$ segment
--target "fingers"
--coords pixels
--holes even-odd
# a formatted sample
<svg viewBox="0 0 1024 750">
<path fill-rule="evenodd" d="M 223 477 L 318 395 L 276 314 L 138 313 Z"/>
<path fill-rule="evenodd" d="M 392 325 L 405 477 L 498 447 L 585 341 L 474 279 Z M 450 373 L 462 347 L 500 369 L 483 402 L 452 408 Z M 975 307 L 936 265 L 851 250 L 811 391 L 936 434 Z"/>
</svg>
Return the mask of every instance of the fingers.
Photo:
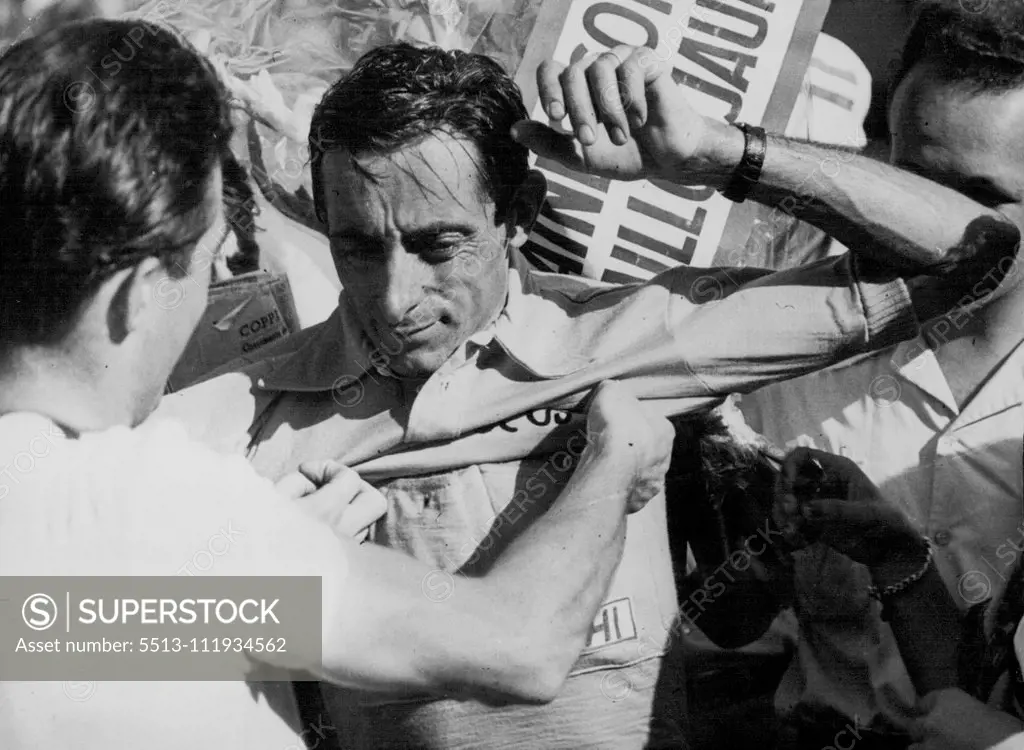
<svg viewBox="0 0 1024 750">
<path fill-rule="evenodd" d="M 805 501 L 802 505 L 802 513 L 806 519 L 821 524 L 838 523 L 855 526 L 872 526 L 879 523 L 888 523 L 886 509 L 873 503 L 853 502 L 841 499 L 814 499 Z"/>
<path fill-rule="evenodd" d="M 793 449 L 784 463 L 784 473 L 789 466 L 789 473 L 794 479 L 801 475 L 805 477 L 826 474 L 830 475 L 849 476 L 851 469 L 859 472 L 855 464 L 848 458 L 824 451 L 805 447 Z"/>
<path fill-rule="evenodd" d="M 879 504 L 855 502 L 837 499 L 816 499 L 803 501 L 801 512 L 804 523 L 803 532 L 808 539 L 818 541 L 850 557 L 861 564 L 870 565 L 875 561 L 878 544 L 874 541 L 880 535 L 899 533 L 899 528 L 890 517 L 886 516 Z"/>
<path fill-rule="evenodd" d="M 387 501 L 384 495 L 363 481 L 354 499 L 350 502 L 341 519 L 338 531 L 349 536 L 357 537 L 366 536 L 362 533 L 386 514 L 387 508 Z"/>
<path fill-rule="evenodd" d="M 611 141 L 617 145 L 624 145 L 628 138 L 629 126 L 627 122 L 625 108 L 622 100 L 624 91 L 620 89 L 618 71 L 621 65 L 619 58 L 611 51 L 599 56 L 585 71 L 590 94 L 596 106 L 599 119 L 606 127 Z"/>
<path fill-rule="evenodd" d="M 558 132 L 538 122 L 530 121 L 522 121 L 513 126 L 512 133 L 513 139 L 542 157 L 551 159 L 577 171 L 585 171 L 585 163 L 583 157 L 578 153 L 576 141 L 572 136 Z"/>
<path fill-rule="evenodd" d="M 641 65 L 638 54 L 631 54 L 617 70 L 619 88 L 629 127 L 636 130 L 644 126 L 647 120 L 647 109 L 645 72 Z"/>
<path fill-rule="evenodd" d="M 639 403 L 628 387 L 621 383 L 614 381 L 603 381 L 595 388 L 589 405 L 587 419 L 588 427 L 593 432 L 601 433 L 608 432 L 610 428 L 627 423 L 636 416 Z"/>
<path fill-rule="evenodd" d="M 302 464 L 297 473 L 288 478 L 290 482 L 298 482 L 293 477 L 299 477 L 309 485 L 319 488 L 294 498 L 301 509 L 330 526 L 338 537 L 354 537 L 358 540 L 365 538 L 369 528 L 387 512 L 387 502 L 385 497 L 368 483 L 361 479 L 355 471 L 335 461 L 322 461 Z"/>
<path fill-rule="evenodd" d="M 300 465 L 299 471 L 316 484 L 319 489 L 318 493 L 325 493 L 324 497 L 330 496 L 340 502 L 347 503 L 354 499 L 364 483 L 354 470 L 335 461 L 308 462 Z"/>
<path fill-rule="evenodd" d="M 552 120 L 559 121 L 568 115 L 572 130 L 582 145 L 591 146 L 597 142 L 599 126 L 604 125 L 612 142 L 620 146 L 628 142 L 630 131 L 643 127 L 648 117 L 648 94 L 655 97 L 671 95 L 677 88 L 659 58 L 648 49 L 621 45 L 606 52 L 588 56 L 567 67 L 553 60 L 547 60 L 539 66 L 537 73 L 538 92 L 544 110 Z"/>
<path fill-rule="evenodd" d="M 284 477 L 275 484 L 277 492 L 290 500 L 296 500 L 316 491 L 317 485 L 301 473 L 295 472 Z"/>
<path fill-rule="evenodd" d="M 320 487 L 335 479 L 349 472 L 354 473 L 355 472 L 337 461 L 327 460 L 305 462 L 299 465 L 298 472 Z"/>
<path fill-rule="evenodd" d="M 597 140 L 597 119 L 586 74 L 586 68 L 577 63 L 563 70 L 559 77 L 565 107 L 577 139 L 585 146 L 593 145 Z"/>
<path fill-rule="evenodd" d="M 538 92 L 543 109 L 552 120 L 559 121 L 565 117 L 565 111 L 559 76 L 565 66 L 552 60 L 546 60 L 538 68 L 537 77 Z"/>
<path fill-rule="evenodd" d="M 859 470 L 849 459 L 819 450 L 801 447 L 794 450 L 783 463 L 782 474 L 786 490 L 800 494 L 822 494 L 834 497 L 845 497 L 850 480 L 860 474 Z"/>
</svg>

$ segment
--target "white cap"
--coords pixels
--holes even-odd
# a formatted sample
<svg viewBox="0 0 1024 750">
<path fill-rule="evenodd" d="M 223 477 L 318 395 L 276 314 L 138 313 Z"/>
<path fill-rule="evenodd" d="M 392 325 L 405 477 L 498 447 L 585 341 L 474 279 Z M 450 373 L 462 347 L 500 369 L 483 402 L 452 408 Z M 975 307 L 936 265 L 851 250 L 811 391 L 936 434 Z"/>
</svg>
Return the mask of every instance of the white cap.
<svg viewBox="0 0 1024 750">
<path fill-rule="evenodd" d="M 860 149 L 867 145 L 864 123 L 871 104 L 872 78 L 866 66 L 855 52 L 840 40 L 822 33 L 817 40 L 803 85 L 785 134 L 790 137 Z"/>
</svg>

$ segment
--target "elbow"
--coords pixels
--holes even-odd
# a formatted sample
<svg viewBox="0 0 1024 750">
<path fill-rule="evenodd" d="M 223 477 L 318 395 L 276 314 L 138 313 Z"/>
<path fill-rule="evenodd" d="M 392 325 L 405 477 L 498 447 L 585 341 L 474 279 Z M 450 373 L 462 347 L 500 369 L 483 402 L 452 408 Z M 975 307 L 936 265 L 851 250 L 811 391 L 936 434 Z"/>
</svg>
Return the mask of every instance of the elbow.
<svg viewBox="0 0 1024 750">
<path fill-rule="evenodd" d="M 503 666 L 500 671 L 499 688 L 505 700 L 512 703 L 528 705 L 545 705 L 551 703 L 561 692 L 575 660 L 566 658 L 564 653 L 553 655 L 551 650 L 537 646 L 538 640 L 532 645 L 522 643 L 516 654 L 508 654 L 501 659 Z"/>
<path fill-rule="evenodd" d="M 553 663 L 549 660 L 542 660 L 535 657 L 512 668 L 507 675 L 504 691 L 511 702 L 527 705 L 545 705 L 551 703 L 560 693 L 567 678 L 569 669 Z"/>
<path fill-rule="evenodd" d="M 961 272 L 965 268 L 974 275 L 984 274 L 984 279 L 998 281 L 991 276 L 998 275 L 1000 282 L 1008 270 L 1007 265 L 1015 260 L 1021 241 L 1021 233 L 1019 228 L 1007 218 L 1000 214 L 980 217 L 971 222 L 966 229 L 962 241 L 954 248 L 946 252 L 939 264 L 939 268 L 948 272 Z"/>
<path fill-rule="evenodd" d="M 519 682 L 515 687 L 514 699 L 518 703 L 528 705 L 546 705 L 552 703 L 561 692 L 567 678 L 567 673 L 558 673 L 549 667 L 538 667 L 529 674 L 528 678 Z"/>
<path fill-rule="evenodd" d="M 530 705 L 547 705 L 554 701 L 556 697 L 560 694 L 565 681 L 564 674 L 562 677 L 550 678 L 540 683 L 532 690 L 523 696 L 523 703 Z"/>
</svg>

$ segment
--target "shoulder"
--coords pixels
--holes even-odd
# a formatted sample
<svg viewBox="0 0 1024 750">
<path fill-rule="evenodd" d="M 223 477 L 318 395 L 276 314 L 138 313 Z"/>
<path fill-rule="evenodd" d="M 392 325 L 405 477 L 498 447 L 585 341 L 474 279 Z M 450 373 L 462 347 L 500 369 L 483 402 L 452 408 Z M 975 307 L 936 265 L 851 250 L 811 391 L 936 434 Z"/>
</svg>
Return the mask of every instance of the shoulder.
<svg viewBox="0 0 1024 750">
<path fill-rule="evenodd" d="M 90 463 L 93 484 L 104 491 L 90 493 L 102 526 L 94 532 L 123 563 L 138 569 L 163 570 L 163 575 L 321 575 L 327 561 L 337 565 L 340 549 L 332 532 L 281 496 L 271 481 L 259 475 L 241 455 L 224 455 L 190 437 L 181 422 L 155 419 L 135 429 L 121 428 L 81 438 L 82 459 Z"/>
<path fill-rule="evenodd" d="M 150 420 L 176 420 L 182 424 L 191 438 L 223 452 L 235 453 L 248 442 L 247 432 L 274 397 L 275 393 L 262 387 L 264 377 L 310 352 L 317 353 L 325 324 L 319 324 L 287 338 L 278 345 L 273 346 L 258 360 L 239 359 L 213 373 L 210 378 L 180 391 L 165 395 Z"/>
<path fill-rule="evenodd" d="M 345 554 L 332 531 L 287 501 L 239 455 L 225 456 L 190 438 L 184 426 L 173 419 L 150 420 L 135 429 L 121 426 L 72 438 L 57 437 L 52 451 L 38 444 L 33 466 L 24 465 L 0 491 L 0 569 L 4 574 L 49 575 L 323 575 L 333 570 L 344 570 Z M 47 440 L 49 420 L 27 415 L 0 419 L 0 445 L 16 453 L 35 435 Z"/>
<path fill-rule="evenodd" d="M 259 396 L 252 376 L 246 372 L 230 372 L 175 393 L 164 396 L 158 408 L 147 420 L 147 424 L 154 424 L 173 422 L 178 429 L 183 429 L 188 436 L 219 451 L 231 453 L 238 451 L 246 442 L 248 430 L 257 415 L 257 403 Z"/>
</svg>

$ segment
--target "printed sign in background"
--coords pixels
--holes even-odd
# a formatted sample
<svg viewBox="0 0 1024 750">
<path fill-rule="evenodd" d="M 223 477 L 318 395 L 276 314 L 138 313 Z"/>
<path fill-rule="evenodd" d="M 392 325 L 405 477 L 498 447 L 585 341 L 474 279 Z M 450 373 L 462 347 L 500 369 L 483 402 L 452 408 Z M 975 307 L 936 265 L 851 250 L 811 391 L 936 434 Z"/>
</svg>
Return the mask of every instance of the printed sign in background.
<svg viewBox="0 0 1024 750">
<path fill-rule="evenodd" d="M 211 285 L 205 313 L 168 382 L 168 391 L 184 389 L 221 366 L 244 357 L 251 357 L 278 341 L 301 329 L 290 285 L 286 276 L 259 271 L 236 277 Z M 165 304 L 172 303 L 177 295 L 167 294 Z M 187 278 L 181 284 L 195 283 Z"/>
<path fill-rule="evenodd" d="M 671 61 L 674 79 L 686 89 L 696 109 L 705 115 L 761 125 L 777 133 L 785 130 L 830 1 L 826 0 L 784 1 L 755 0 L 633 0 L 578 0 L 545 4 L 516 78 L 534 119 L 547 119 L 538 99 L 534 71 L 545 57 L 569 64 L 585 56 L 624 44 L 649 46 Z M 754 220 L 753 206 L 733 204 L 712 190 L 646 182 L 618 182 L 578 175 L 543 158 L 535 163 L 549 179 L 549 198 L 525 251 L 539 267 L 615 282 L 637 281 L 679 264 L 706 266 L 722 261 L 722 251 L 744 247 Z"/>
</svg>

